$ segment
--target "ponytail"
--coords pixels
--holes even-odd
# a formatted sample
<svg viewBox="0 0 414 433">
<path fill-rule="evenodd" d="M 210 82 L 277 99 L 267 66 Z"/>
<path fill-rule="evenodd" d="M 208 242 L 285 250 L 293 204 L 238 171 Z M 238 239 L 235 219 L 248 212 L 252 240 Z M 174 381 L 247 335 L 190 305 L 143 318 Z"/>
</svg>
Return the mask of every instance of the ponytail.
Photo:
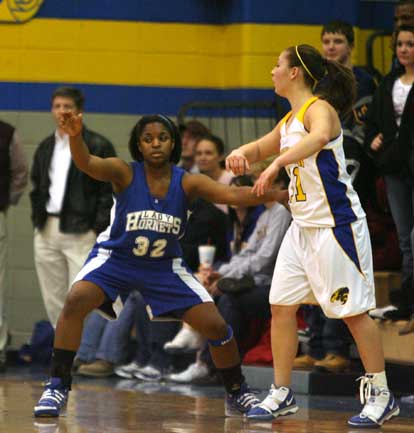
<svg viewBox="0 0 414 433">
<path fill-rule="evenodd" d="M 335 61 L 325 60 L 327 73 L 320 88 L 317 93 L 334 107 L 341 117 L 345 116 L 352 110 L 356 97 L 356 81 L 352 70 Z"/>
<path fill-rule="evenodd" d="M 305 84 L 313 90 L 318 86 L 317 91 L 318 95 L 332 105 L 341 116 L 346 115 L 352 108 L 356 94 L 356 82 L 352 70 L 343 66 L 337 62 L 326 60 L 313 46 L 302 44 L 295 47 L 289 47 L 286 51 L 289 61 L 289 65 L 292 67 L 296 66 L 302 68 L 304 77 Z"/>
</svg>

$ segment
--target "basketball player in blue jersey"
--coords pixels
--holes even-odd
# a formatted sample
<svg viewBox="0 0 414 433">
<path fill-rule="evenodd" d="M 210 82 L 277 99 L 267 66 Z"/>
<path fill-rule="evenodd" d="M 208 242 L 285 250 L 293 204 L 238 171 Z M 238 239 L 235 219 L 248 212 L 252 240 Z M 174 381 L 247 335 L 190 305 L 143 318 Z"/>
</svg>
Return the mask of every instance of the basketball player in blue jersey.
<svg viewBox="0 0 414 433">
<path fill-rule="evenodd" d="M 355 81 L 351 71 L 337 63 L 323 59 L 317 50 L 307 45 L 298 45 L 282 52 L 272 73 L 272 79 L 277 93 L 289 99 L 292 109 L 270 133 L 233 151 L 226 160 L 227 167 L 237 175 L 242 174 L 250 164 L 281 152 L 272 164 L 261 174 L 254 187 L 255 192 L 260 196 L 266 192 L 282 167 L 285 167 L 290 177 L 289 202 L 293 218 L 278 254 L 269 298 L 272 312 L 271 335 L 275 380 L 267 397 L 258 405 L 249 410 L 247 417 L 254 420 L 271 420 L 279 416 L 295 413 L 298 409 L 290 387 L 292 364 L 297 352 L 297 334 L 296 313 L 300 304 L 319 302 L 327 317 L 344 319 L 356 342 L 366 373 L 361 380 L 360 397 L 364 406 L 361 413 L 351 418 L 348 423 L 354 427 L 377 427 L 400 412 L 387 384 L 380 333 L 366 311 L 375 307 L 375 294 L 370 240 L 365 216 L 346 170 L 342 139 L 342 132 L 338 112 L 344 113 L 351 108 L 355 91 Z M 314 96 L 313 88 L 325 75 L 329 75 L 329 86 L 322 95 Z"/>
<path fill-rule="evenodd" d="M 133 289 L 139 290 L 147 303 L 149 316 L 171 316 L 183 320 L 209 340 L 212 356 L 226 388 L 225 416 L 240 416 L 260 401 L 249 390 L 242 375 L 239 354 L 232 330 L 224 321 L 207 291 L 191 273 L 182 258 L 179 238 L 183 235 L 191 202 L 199 197 L 212 202 L 233 205 L 254 205 L 268 201 L 286 199 L 286 192 L 273 191 L 259 197 L 248 187 L 235 188 L 216 182 L 203 174 L 190 174 L 175 166 L 181 155 L 181 141 L 175 124 L 167 117 L 160 115 L 142 117 L 133 129 L 129 144 L 129 150 L 135 162 L 127 163 L 117 158 L 104 159 L 91 155 L 82 138 L 82 117 L 69 111 L 60 117 L 59 126 L 69 135 L 72 158 L 78 168 L 97 180 L 112 182 L 114 201 L 109 228 L 98 236 L 97 241 L 69 293 L 57 324 L 50 378 L 43 395 L 33 411 L 36 417 L 56 417 L 66 402 L 71 384 L 71 367 L 80 342 L 84 318 L 90 311 L 116 299 L 119 294 L 124 300 Z"/>
</svg>

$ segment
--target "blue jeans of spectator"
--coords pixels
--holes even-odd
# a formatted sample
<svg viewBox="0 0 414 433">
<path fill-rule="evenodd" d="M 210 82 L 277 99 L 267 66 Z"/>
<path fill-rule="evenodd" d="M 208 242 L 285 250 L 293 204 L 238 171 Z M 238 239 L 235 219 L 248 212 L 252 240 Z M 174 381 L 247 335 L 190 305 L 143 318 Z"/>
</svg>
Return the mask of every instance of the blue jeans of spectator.
<svg viewBox="0 0 414 433">
<path fill-rule="evenodd" d="M 142 336 L 142 326 L 141 329 L 140 336 L 138 339 L 138 348 L 137 357 L 139 356 L 139 352 L 142 345 L 142 340 L 140 343 L 140 338 L 145 340 L 146 348 L 149 354 L 148 364 L 156 368 L 162 372 L 168 372 L 171 368 L 173 364 L 173 356 L 170 354 L 164 351 L 163 347 L 165 343 L 172 340 L 177 333 L 181 325 L 181 323 L 177 321 L 162 321 L 160 322 L 154 321 L 149 323 L 148 329 L 148 333 L 146 336 Z"/>
<path fill-rule="evenodd" d="M 140 295 L 134 299 L 135 309 L 134 324 L 136 328 L 137 348 L 135 357 L 135 361 L 142 366 L 149 365 L 158 369 L 163 372 L 168 370 L 172 363 L 172 356 L 164 351 L 163 347 L 166 342 L 172 340 L 181 325 L 178 321 L 167 322 L 169 321 L 151 321 L 148 316 L 144 299 Z"/>
<path fill-rule="evenodd" d="M 342 356 L 348 359 L 351 339 L 352 338 L 346 325 L 343 320 L 337 319 L 330 319 L 326 317 L 319 306 L 312 306 L 308 305 L 303 307 L 304 311 L 304 318 L 309 328 L 310 333 L 309 346 L 309 350 L 308 354 L 315 359 L 323 359 L 328 353 Z"/>
<path fill-rule="evenodd" d="M 145 305 L 139 292 L 134 292 L 129 295 L 120 314 L 118 319 L 114 321 L 108 321 L 101 316 L 97 312 L 92 312 L 89 316 L 84 327 L 80 346 L 77 355 L 80 360 L 87 362 L 92 362 L 98 359 L 105 360 L 112 363 L 117 364 L 125 362 L 128 353 L 127 349 L 130 341 L 131 330 L 136 322 L 137 314 L 142 314 L 138 307 L 144 304 L 143 312 L 146 316 Z M 140 351 L 140 363 L 145 364 L 149 356 L 144 350 Z"/>
<path fill-rule="evenodd" d="M 265 319 L 271 318 L 270 304 L 268 300 L 270 287 L 255 287 L 245 292 L 232 294 L 224 294 L 216 300 L 217 308 L 228 325 L 232 327 L 234 333 L 234 337 L 240 349 L 240 343 L 245 335 L 248 333 L 251 320 L 259 317 Z M 199 359 L 208 365 L 210 369 L 214 369 L 214 365 L 209 350 L 208 343 L 203 348 Z M 245 353 L 240 353 L 242 359 Z"/>
<path fill-rule="evenodd" d="M 413 280 L 414 264 L 413 260 L 414 238 L 414 179 L 406 180 L 394 175 L 387 175 L 385 179 L 388 200 L 393 219 L 395 223 L 402 255 L 402 287 L 404 294 L 404 301 L 407 307 L 414 305 L 414 293 Z"/>
</svg>

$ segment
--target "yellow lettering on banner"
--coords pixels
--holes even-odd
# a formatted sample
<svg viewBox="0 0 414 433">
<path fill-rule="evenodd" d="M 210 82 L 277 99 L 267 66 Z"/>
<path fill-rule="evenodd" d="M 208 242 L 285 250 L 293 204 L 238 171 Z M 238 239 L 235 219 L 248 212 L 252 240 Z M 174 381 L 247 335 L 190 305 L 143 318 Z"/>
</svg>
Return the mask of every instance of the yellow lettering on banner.
<svg viewBox="0 0 414 433">
<path fill-rule="evenodd" d="M 21 23 L 29 21 L 32 17 L 36 15 L 42 4 L 44 0 L 4 0 L 0 2 L 0 22 L 7 23 Z"/>
</svg>

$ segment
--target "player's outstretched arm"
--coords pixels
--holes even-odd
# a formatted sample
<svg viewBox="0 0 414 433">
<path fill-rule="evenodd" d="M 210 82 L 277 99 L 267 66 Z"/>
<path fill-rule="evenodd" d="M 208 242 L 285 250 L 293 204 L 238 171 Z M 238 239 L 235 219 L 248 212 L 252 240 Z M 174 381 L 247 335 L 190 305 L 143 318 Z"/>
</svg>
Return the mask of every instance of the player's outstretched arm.
<svg viewBox="0 0 414 433">
<path fill-rule="evenodd" d="M 82 137 L 82 129 L 83 125 L 82 118 L 82 113 L 76 114 L 72 112 L 66 112 L 61 115 L 58 120 L 60 128 L 70 136 L 70 148 L 73 161 L 78 168 L 93 178 L 102 181 L 111 182 L 116 192 L 122 190 L 132 181 L 132 171 L 129 165 L 119 158 L 102 158 L 91 154 Z"/>
<path fill-rule="evenodd" d="M 280 122 L 273 130 L 259 139 L 246 144 L 232 151 L 226 159 L 226 169 L 233 172 L 236 175 L 244 175 L 250 168 L 251 164 L 265 159 L 270 156 L 279 153 L 280 147 Z"/>
<path fill-rule="evenodd" d="M 213 180 L 207 176 L 202 174 L 186 174 L 183 179 L 183 187 L 190 200 L 200 198 L 213 203 L 233 205 L 238 205 L 253 206 L 267 202 L 273 201 L 286 202 L 288 193 L 287 190 L 282 190 L 270 189 L 260 196 L 254 195 L 252 187 L 244 187 L 230 186 L 222 184 Z"/>
</svg>

